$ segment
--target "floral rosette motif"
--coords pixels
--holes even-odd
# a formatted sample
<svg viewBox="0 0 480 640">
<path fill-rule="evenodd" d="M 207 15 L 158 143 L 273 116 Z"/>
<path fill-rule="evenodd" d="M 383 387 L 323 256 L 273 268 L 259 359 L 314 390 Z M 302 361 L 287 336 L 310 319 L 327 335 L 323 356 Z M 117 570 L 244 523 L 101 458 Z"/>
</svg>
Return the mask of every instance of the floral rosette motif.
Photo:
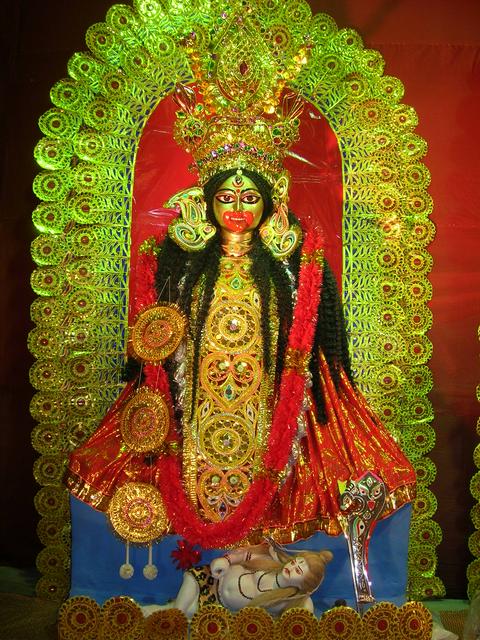
<svg viewBox="0 0 480 640">
<path fill-rule="evenodd" d="M 139 360 L 152 363 L 159 363 L 176 350 L 184 336 L 187 324 L 186 318 L 175 305 L 162 304 L 145 308 L 138 314 L 130 333 L 129 346 L 133 356 Z"/>
<path fill-rule="evenodd" d="M 140 640 L 143 638 L 144 624 L 144 620 L 142 612 L 140 608 L 133 599 L 126 597 L 113 597 L 106 601 L 102 607 L 101 618 L 101 626 L 98 638 L 102 640 L 121 640 L 125 639 L 132 640 Z"/>
<path fill-rule="evenodd" d="M 422 603 L 416 602 L 408 602 L 399 609 L 398 614 L 399 632 L 398 637 L 407 640 L 427 640 L 431 638 L 432 630 L 432 615 Z"/>
<path fill-rule="evenodd" d="M 226 609 L 217 605 L 205 605 L 199 609 L 192 619 L 191 624 L 191 640 L 228 640 L 230 637 L 230 628 L 233 615 Z"/>
<path fill-rule="evenodd" d="M 169 429 L 169 411 L 165 400 L 162 395 L 145 386 L 140 388 L 126 404 L 122 412 L 120 428 L 123 441 L 133 452 L 142 453 L 158 450 L 162 446 Z"/>
<path fill-rule="evenodd" d="M 165 508 L 160 493 L 151 484 L 130 482 L 117 489 L 109 504 L 108 513 L 113 528 L 122 539 L 139 544 L 147 544 L 159 538 L 165 534 L 168 524 Z"/>
<path fill-rule="evenodd" d="M 166 640 L 183 640 L 187 638 L 188 626 L 188 622 L 186 617 L 179 609 L 168 609 L 170 610 L 156 611 L 145 619 L 145 630 L 144 632 L 145 638 L 152 638 Z"/>
<path fill-rule="evenodd" d="M 384 640 L 396 640 L 398 637 L 398 609 L 393 603 L 383 602 L 375 605 L 366 612 L 362 619 L 364 629 L 372 635 L 372 637 Z"/>
<path fill-rule="evenodd" d="M 336 639 L 343 640 L 354 640 L 362 636 L 362 621 L 358 613 L 354 610 L 345 606 L 341 606 L 332 609 L 323 614 L 318 623 L 319 629 L 319 639 L 324 640 Z"/>
<path fill-rule="evenodd" d="M 291 608 L 284 612 L 280 618 L 275 624 L 276 635 L 279 639 L 288 638 L 294 638 L 300 640 L 313 640 L 318 638 L 318 624 L 314 615 L 305 609 L 299 608 Z"/>
<path fill-rule="evenodd" d="M 100 606 L 93 600 L 87 597 L 81 596 L 75 596 L 63 604 L 59 612 L 58 621 L 58 628 L 59 640 L 97 640 L 100 621 Z"/>
<path fill-rule="evenodd" d="M 270 640 L 274 635 L 274 623 L 272 617 L 264 609 L 257 607 L 250 607 L 241 610 L 235 615 L 231 625 L 231 636 L 236 640 Z"/>
<path fill-rule="evenodd" d="M 55 600 L 64 600 L 68 595 L 70 588 L 70 582 L 69 577 L 66 572 L 59 569 L 49 570 L 48 574 L 42 576 L 37 583 L 36 588 L 36 593 L 39 598 Z"/>
</svg>

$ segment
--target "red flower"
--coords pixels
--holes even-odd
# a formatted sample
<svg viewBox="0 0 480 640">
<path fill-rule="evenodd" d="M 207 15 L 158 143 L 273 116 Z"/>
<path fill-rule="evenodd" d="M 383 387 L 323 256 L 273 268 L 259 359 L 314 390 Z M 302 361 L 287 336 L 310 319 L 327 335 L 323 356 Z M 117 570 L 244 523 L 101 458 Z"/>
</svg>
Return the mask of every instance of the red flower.
<svg viewBox="0 0 480 640">
<path fill-rule="evenodd" d="M 185 570 L 189 569 L 194 565 L 200 562 L 201 558 L 201 551 L 193 547 L 195 546 L 184 540 L 180 540 L 176 542 L 178 548 L 171 552 L 172 561 L 176 566 L 177 570 Z"/>
</svg>

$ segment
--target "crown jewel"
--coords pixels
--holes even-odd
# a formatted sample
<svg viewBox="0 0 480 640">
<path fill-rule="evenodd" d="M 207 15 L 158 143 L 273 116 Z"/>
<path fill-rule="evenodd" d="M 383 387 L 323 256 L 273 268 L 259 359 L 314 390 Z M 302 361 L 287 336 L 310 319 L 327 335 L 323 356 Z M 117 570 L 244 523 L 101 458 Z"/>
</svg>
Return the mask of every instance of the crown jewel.
<svg viewBox="0 0 480 640">
<path fill-rule="evenodd" d="M 176 85 L 175 99 L 180 108 L 174 130 L 175 141 L 194 156 L 193 166 L 198 172 L 202 184 L 219 171 L 241 166 L 257 171 L 273 184 L 283 171 L 283 159 L 287 150 L 298 138 L 299 116 L 303 107 L 302 101 L 294 93 L 284 93 L 286 83 L 296 77 L 307 60 L 308 43 L 300 45 L 296 54 L 287 60 L 273 44 L 268 45 L 254 17 L 247 12 L 245 17 L 232 16 L 206 46 L 196 34 L 190 35 L 182 42 L 191 62 L 192 71 L 196 81 L 196 90 L 183 85 Z M 197 102 L 196 92 L 203 96 L 203 102 Z"/>
</svg>

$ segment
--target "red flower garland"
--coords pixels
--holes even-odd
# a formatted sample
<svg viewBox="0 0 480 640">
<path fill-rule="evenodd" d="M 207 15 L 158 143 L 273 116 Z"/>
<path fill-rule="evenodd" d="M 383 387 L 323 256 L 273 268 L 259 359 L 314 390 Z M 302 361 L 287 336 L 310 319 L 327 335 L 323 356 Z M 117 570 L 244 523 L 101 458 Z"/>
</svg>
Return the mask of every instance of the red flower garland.
<svg viewBox="0 0 480 640">
<path fill-rule="evenodd" d="M 282 374 L 279 397 L 273 416 L 268 442 L 263 460 L 266 473 L 255 477 L 245 497 L 232 515 L 222 522 L 206 524 L 198 515 L 193 505 L 186 496 L 183 484 L 181 463 L 176 455 L 165 455 L 157 462 L 163 479 L 160 489 L 167 512 L 176 533 L 192 543 L 200 544 L 203 548 L 224 547 L 237 542 L 248 535 L 257 524 L 271 502 L 278 486 L 276 478 L 288 463 L 294 438 L 298 428 L 297 419 L 301 411 L 305 392 L 305 374 L 285 368 Z M 308 358 L 312 347 L 322 284 L 322 239 L 316 232 L 310 232 L 306 235 L 302 251 L 302 264 L 299 275 L 299 282 L 293 320 L 288 341 L 288 349 L 297 350 Z M 151 291 L 145 289 L 154 286 L 156 262 L 152 254 L 153 261 L 145 260 L 143 265 L 149 273 L 139 281 L 137 298 L 140 308 L 145 304 L 151 304 Z M 168 381 L 163 367 L 150 365 L 145 368 L 148 385 L 163 392 L 168 391 Z"/>
</svg>

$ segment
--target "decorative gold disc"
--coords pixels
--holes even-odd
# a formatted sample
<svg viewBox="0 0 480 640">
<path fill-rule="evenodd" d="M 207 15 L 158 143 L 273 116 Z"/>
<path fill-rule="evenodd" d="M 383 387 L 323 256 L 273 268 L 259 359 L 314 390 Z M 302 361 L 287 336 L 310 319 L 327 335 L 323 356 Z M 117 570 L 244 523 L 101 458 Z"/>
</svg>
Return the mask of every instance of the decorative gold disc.
<svg viewBox="0 0 480 640">
<path fill-rule="evenodd" d="M 111 598 L 104 603 L 102 608 L 101 629 L 97 638 L 113 640 L 142 640 L 144 637 L 144 618 L 139 605 L 131 598 L 123 596 L 116 596 Z"/>
<path fill-rule="evenodd" d="M 275 637 L 274 628 L 274 621 L 270 614 L 264 609 L 257 607 L 249 607 L 240 610 L 235 615 L 232 621 L 230 630 L 232 638 L 244 640 L 270 640 Z"/>
<path fill-rule="evenodd" d="M 67 600 L 60 609 L 58 617 L 58 632 L 60 640 L 95 640 L 98 636 L 100 621 L 100 606 L 93 600 L 84 596 L 76 596 Z"/>
<path fill-rule="evenodd" d="M 131 350 L 135 358 L 147 362 L 158 363 L 175 351 L 184 337 L 187 323 L 186 318 L 175 305 L 162 304 L 146 308 L 139 313 L 132 328 L 129 341 Z"/>
<path fill-rule="evenodd" d="M 144 453 L 157 450 L 161 447 L 168 433 L 170 420 L 168 407 L 162 395 L 146 387 L 141 387 L 126 404 L 122 412 L 120 422 L 120 429 L 123 441 L 132 451 L 139 453 Z"/>
<path fill-rule="evenodd" d="M 147 544 L 159 538 L 165 534 L 168 526 L 168 520 L 162 498 L 158 490 L 154 487 L 145 483 L 129 482 L 117 489 L 109 504 L 108 513 L 113 529 L 125 540 L 139 544 Z"/>
</svg>

